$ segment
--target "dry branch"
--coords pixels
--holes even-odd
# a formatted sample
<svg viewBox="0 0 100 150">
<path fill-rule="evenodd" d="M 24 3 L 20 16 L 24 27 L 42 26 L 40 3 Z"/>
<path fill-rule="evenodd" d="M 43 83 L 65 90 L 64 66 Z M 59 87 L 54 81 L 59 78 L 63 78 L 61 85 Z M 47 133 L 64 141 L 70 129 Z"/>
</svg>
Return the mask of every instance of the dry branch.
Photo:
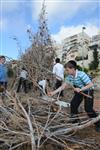
<svg viewBox="0 0 100 150">
<path fill-rule="evenodd" d="M 61 109 L 63 108 L 56 105 L 56 104 L 52 102 L 50 104 L 50 98 L 44 101 L 44 100 L 32 97 L 27 96 L 29 97 L 24 96 L 24 99 L 19 97 L 15 92 L 14 96 L 10 94 L 10 92 L 6 93 L 9 94 L 9 99 L 6 99 L 9 101 L 9 105 L 0 106 L 0 140 L 4 144 L 1 144 L 1 146 L 5 145 L 9 145 L 10 149 L 13 149 L 17 147 L 22 147 L 20 146 L 25 144 L 24 143 L 30 144 L 32 146 L 32 150 L 39 149 L 46 143 L 44 142 L 51 141 L 55 144 L 55 142 L 62 147 L 66 147 L 66 142 L 67 138 L 71 137 L 76 131 L 83 129 L 91 125 L 97 121 L 100 120 L 100 114 L 97 118 L 89 119 L 88 119 L 85 113 L 83 115 L 79 115 L 80 120 L 81 118 L 81 122 L 79 125 L 78 123 L 74 124 L 70 123 L 70 119 L 68 114 L 65 109 Z M 53 108 L 58 108 L 55 112 Z M 83 145 L 86 145 L 83 141 Z M 66 136 L 66 141 L 65 139 Z M 73 141 L 74 143 L 74 138 Z M 78 142 L 77 140 L 76 143 Z"/>
</svg>

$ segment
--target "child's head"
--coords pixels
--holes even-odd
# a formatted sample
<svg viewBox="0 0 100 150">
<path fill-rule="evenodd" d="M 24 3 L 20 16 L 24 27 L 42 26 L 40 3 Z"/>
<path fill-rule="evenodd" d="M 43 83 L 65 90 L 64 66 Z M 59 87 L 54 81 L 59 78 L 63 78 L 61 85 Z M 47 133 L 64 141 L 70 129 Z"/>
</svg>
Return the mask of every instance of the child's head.
<svg viewBox="0 0 100 150">
<path fill-rule="evenodd" d="M 68 74 L 73 74 L 73 73 L 77 68 L 77 63 L 73 60 L 71 60 L 67 62 L 64 66 L 66 71 L 68 71 Z"/>
<path fill-rule="evenodd" d="M 26 68 L 24 67 L 22 67 L 22 70 L 26 70 Z"/>
<path fill-rule="evenodd" d="M 5 56 L 0 56 L 0 63 L 4 64 L 6 60 Z"/>
<path fill-rule="evenodd" d="M 55 61 L 56 63 L 60 63 L 60 58 L 56 58 Z"/>
</svg>

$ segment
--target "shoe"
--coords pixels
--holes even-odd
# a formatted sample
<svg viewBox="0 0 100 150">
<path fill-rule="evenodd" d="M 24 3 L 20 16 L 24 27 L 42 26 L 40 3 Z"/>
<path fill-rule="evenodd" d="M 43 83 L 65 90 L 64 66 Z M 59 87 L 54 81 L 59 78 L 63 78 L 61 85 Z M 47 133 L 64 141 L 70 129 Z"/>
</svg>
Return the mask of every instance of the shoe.
<svg viewBox="0 0 100 150">
<path fill-rule="evenodd" d="M 98 132 L 100 132 L 100 127 L 96 127 L 95 130 Z"/>
<path fill-rule="evenodd" d="M 68 118 L 70 118 L 69 123 L 75 124 L 76 123 L 80 124 L 80 119 L 76 116 L 78 115 L 72 115 Z"/>
</svg>

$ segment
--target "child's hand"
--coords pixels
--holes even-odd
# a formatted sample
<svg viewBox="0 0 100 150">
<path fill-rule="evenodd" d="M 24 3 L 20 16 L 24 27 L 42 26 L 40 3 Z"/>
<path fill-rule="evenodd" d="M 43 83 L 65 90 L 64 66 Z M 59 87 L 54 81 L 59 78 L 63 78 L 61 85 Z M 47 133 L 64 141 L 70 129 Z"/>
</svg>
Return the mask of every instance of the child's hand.
<svg viewBox="0 0 100 150">
<path fill-rule="evenodd" d="M 81 90 L 80 88 L 74 88 L 74 91 L 78 93 L 82 91 Z"/>
<path fill-rule="evenodd" d="M 54 94 L 54 92 L 48 92 L 48 96 L 53 96 Z"/>
</svg>

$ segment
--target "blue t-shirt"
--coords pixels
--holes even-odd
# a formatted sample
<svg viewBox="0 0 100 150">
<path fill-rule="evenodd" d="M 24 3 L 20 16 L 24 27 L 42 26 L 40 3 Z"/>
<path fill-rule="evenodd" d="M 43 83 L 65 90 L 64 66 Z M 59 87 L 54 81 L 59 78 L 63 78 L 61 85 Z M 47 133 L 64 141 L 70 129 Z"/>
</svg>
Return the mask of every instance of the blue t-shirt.
<svg viewBox="0 0 100 150">
<path fill-rule="evenodd" d="M 86 73 L 82 71 L 76 70 L 76 74 L 75 77 L 71 75 L 68 75 L 65 79 L 66 84 L 68 82 L 71 84 L 75 87 L 81 88 L 85 86 L 91 82 L 91 79 L 89 77 Z"/>
<path fill-rule="evenodd" d="M 7 68 L 5 64 L 0 64 L 0 82 L 7 82 Z"/>
</svg>

